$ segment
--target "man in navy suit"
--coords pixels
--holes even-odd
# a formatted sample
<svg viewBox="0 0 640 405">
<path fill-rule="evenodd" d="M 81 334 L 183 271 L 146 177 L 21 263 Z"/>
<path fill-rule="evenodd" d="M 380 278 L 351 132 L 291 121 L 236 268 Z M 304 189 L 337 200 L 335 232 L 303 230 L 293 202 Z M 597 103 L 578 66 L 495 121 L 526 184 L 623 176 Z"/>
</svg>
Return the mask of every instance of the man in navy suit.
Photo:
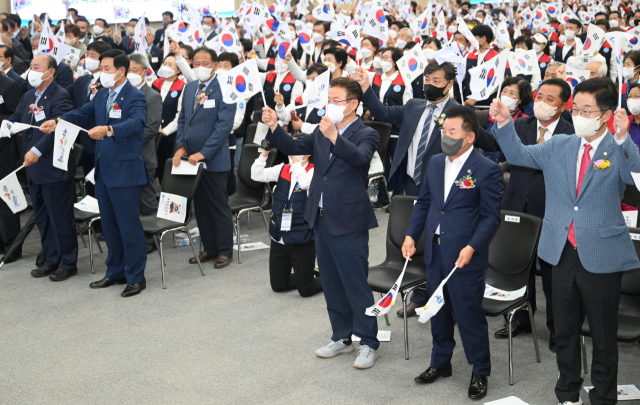
<svg viewBox="0 0 640 405">
<path fill-rule="evenodd" d="M 26 86 L 26 81 L 17 73 L 16 73 L 12 67 L 13 60 L 15 56 L 10 46 L 4 45 L 0 45 L 0 68 L 6 76 L 13 80 L 20 88 L 21 94 L 25 92 Z"/>
<path fill-rule="evenodd" d="M 315 168 L 313 178 L 310 185 L 304 218 L 315 231 L 316 252 L 333 333 L 330 342 L 316 351 L 317 357 L 328 358 L 353 351 L 352 334 L 361 337 L 361 346 L 353 367 L 364 369 L 372 367 L 376 358 L 379 345 L 377 337 L 377 318 L 365 315 L 365 309 L 374 304 L 372 291 L 367 281 L 368 273 L 368 253 L 369 229 L 378 226 L 367 192 L 367 182 L 370 163 L 379 141 L 379 136 L 376 131 L 365 126 L 355 113 L 362 98 L 362 90 L 357 82 L 348 78 L 338 78 L 331 81 L 328 101 L 327 112 L 313 133 L 294 140 L 278 125 L 276 112 L 266 106 L 263 110 L 263 122 L 271 128 L 265 138 L 286 155 L 313 155 Z"/>
<path fill-rule="evenodd" d="M 92 73 L 86 74 L 77 78 L 73 85 L 67 88 L 67 90 L 71 96 L 74 109 L 79 109 L 93 99 L 95 95 L 101 88 L 99 79 L 100 75 L 99 59 L 101 54 L 111 49 L 109 45 L 101 41 L 96 41 L 88 45 L 84 63 L 85 71 Z M 83 146 L 83 154 L 81 158 L 81 163 L 85 176 L 89 174 L 94 168 L 95 164 L 95 145 L 96 141 L 89 136 L 87 132 L 81 130 L 76 141 Z M 85 188 L 88 195 L 95 197 L 95 186 L 90 182 L 86 182 Z M 88 131 L 95 126 L 95 121 L 92 120 L 82 127 Z"/>
<path fill-rule="evenodd" d="M 196 217 L 201 234 L 204 250 L 199 256 L 200 262 L 215 260 L 214 268 L 224 268 L 232 262 L 233 234 L 233 226 L 231 210 L 228 202 L 227 183 L 228 173 L 231 167 L 228 139 L 233 127 L 236 105 L 224 103 L 218 80 L 214 77 L 217 66 L 217 56 L 215 51 L 205 48 L 198 48 L 193 55 L 194 72 L 199 80 L 190 82 L 184 87 L 176 141 L 177 150 L 173 159 L 174 166 L 178 166 L 182 156 L 189 155 L 188 161 L 194 165 L 201 161 L 207 165 L 195 192 L 194 199 Z M 198 263 L 194 256 L 189 263 Z"/>
<path fill-rule="evenodd" d="M 74 81 L 73 72 L 71 68 L 64 62 L 61 61 L 58 65 L 56 69 L 56 76 L 54 82 L 65 89 L 72 85 Z M 32 38 L 32 50 L 35 56 L 38 54 L 38 45 L 40 41 L 40 34 L 35 34 Z M 32 89 L 28 82 L 26 82 L 26 88 L 22 90 L 25 92 Z"/>
<path fill-rule="evenodd" d="M 126 80 L 129 64 L 129 59 L 122 50 L 111 50 L 100 54 L 100 80 L 102 88 L 91 101 L 80 108 L 62 116 L 61 119 L 80 126 L 85 126 L 94 121 L 96 126 L 89 131 L 89 136 L 96 141 L 96 161 L 95 166 L 96 194 L 100 210 L 102 227 L 109 252 L 106 262 L 107 270 L 105 277 L 101 280 L 90 284 L 90 288 L 105 288 L 115 284 L 128 284 L 120 296 L 127 297 L 138 294 L 147 287 L 144 275 L 147 257 L 144 232 L 139 215 L 141 189 L 149 181 L 143 158 L 143 131 L 146 121 L 146 97 Z M 42 126 L 44 130 L 53 131 L 56 125 L 55 121 L 49 121 Z"/>
<path fill-rule="evenodd" d="M 502 172 L 499 166 L 477 152 L 473 146 L 479 126 L 475 112 L 469 107 L 457 106 L 449 109 L 442 129 L 441 144 L 442 154 L 435 155 L 427 165 L 420 194 L 413 210 L 407 229 L 402 251 L 405 258 L 415 254 L 415 241 L 425 232 L 424 260 L 426 265 L 427 291 L 431 295 L 454 268 L 458 267 L 443 288 L 445 304 L 431 320 L 433 343 L 430 367 L 414 380 L 419 383 L 434 383 L 438 378 L 452 376 L 451 360 L 455 344 L 453 311 L 457 314 L 457 323 L 467 360 L 473 367 L 468 396 L 472 399 L 480 399 L 486 396 L 491 366 L 487 322 L 482 304 L 485 287 L 485 272 L 487 267 L 489 245 L 500 224 L 500 210 L 502 191 Z"/>
<path fill-rule="evenodd" d="M 67 171 L 53 167 L 54 133 L 31 128 L 23 132 L 23 150 L 26 151 L 24 162 L 30 180 L 29 189 L 46 259 L 43 267 L 33 270 L 30 275 L 37 278 L 48 276 L 53 281 L 62 281 L 77 274 L 76 262 L 78 250 L 73 203 L 75 202 L 75 160 L 73 150 L 70 155 Z M 38 55 L 32 60 L 28 80 L 34 88 L 23 95 L 19 106 L 9 120 L 37 126 L 48 120 L 54 120 L 72 109 L 72 104 L 68 92 L 53 82 L 56 72 L 57 64 L 54 58 L 48 55 Z"/>
</svg>

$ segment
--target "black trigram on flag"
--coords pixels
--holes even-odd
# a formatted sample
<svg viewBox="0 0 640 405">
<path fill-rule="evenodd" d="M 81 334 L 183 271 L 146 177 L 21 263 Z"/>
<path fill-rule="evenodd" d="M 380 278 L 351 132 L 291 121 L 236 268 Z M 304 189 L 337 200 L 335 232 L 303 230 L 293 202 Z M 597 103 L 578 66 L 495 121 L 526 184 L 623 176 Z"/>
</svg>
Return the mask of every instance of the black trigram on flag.
<svg viewBox="0 0 640 405">
<path fill-rule="evenodd" d="M 229 85 L 233 85 L 233 77 L 229 76 L 227 78 L 227 83 L 225 84 Z"/>
<path fill-rule="evenodd" d="M 594 33 L 593 37 L 596 41 L 600 39 L 597 33 Z"/>
<path fill-rule="evenodd" d="M 245 66 L 242 71 L 242 73 L 248 76 L 250 72 L 248 68 Z"/>
<path fill-rule="evenodd" d="M 487 71 L 486 69 L 482 69 L 482 70 L 479 77 L 482 79 L 485 79 L 486 77 Z"/>
<path fill-rule="evenodd" d="M 374 19 L 371 19 L 369 22 L 373 28 L 374 27 L 377 25 Z"/>
<path fill-rule="evenodd" d="M 237 97 L 236 93 L 234 92 L 232 92 L 230 96 L 232 99 L 233 100 L 235 101 Z"/>
<path fill-rule="evenodd" d="M 484 97 L 486 93 L 486 89 L 482 89 L 480 93 L 480 96 L 483 97 Z"/>
<path fill-rule="evenodd" d="M 257 7 L 255 8 L 254 9 L 254 15 L 259 16 L 260 12 L 261 14 L 261 9 Z"/>
<path fill-rule="evenodd" d="M 524 57 L 527 61 L 532 58 L 531 57 L 529 54 L 525 54 Z"/>
</svg>

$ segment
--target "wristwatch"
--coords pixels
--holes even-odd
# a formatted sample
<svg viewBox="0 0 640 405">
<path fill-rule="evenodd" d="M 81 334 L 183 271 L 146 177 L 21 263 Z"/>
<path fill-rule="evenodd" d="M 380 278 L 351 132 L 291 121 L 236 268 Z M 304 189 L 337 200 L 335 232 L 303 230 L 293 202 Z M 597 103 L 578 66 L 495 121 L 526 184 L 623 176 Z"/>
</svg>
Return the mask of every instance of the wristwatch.
<svg viewBox="0 0 640 405">
<path fill-rule="evenodd" d="M 108 126 L 108 131 L 106 135 L 108 137 L 112 137 L 113 135 L 113 131 L 111 126 Z"/>
</svg>

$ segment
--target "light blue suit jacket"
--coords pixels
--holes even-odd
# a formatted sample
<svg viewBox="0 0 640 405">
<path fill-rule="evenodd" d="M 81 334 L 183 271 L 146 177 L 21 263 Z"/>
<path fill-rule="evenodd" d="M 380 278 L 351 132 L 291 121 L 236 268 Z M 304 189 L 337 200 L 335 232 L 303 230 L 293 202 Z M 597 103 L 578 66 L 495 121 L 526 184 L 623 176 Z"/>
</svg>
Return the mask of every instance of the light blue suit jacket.
<svg viewBox="0 0 640 405">
<path fill-rule="evenodd" d="M 589 166 L 582 183 L 580 194 L 576 197 L 577 160 L 581 139 L 573 135 L 555 135 L 549 140 L 537 145 L 524 146 L 515 131 L 514 123 L 511 119 L 508 124 L 499 129 L 497 124 L 491 130 L 510 164 L 542 170 L 544 174 L 546 193 L 545 214 L 538 252 L 539 257 L 553 265 L 557 265 L 568 237 L 570 225 L 574 222 L 578 254 L 585 269 L 593 273 L 610 273 L 639 268 L 640 264 L 623 217 L 620 206 L 626 184 L 635 186 L 630 172 L 640 172 L 640 154 L 637 147 L 628 136 L 620 146 L 616 143 L 612 134 L 608 130 L 593 156 L 592 163 L 601 159 L 610 161 L 611 167 L 595 170 L 593 163 Z"/>
</svg>

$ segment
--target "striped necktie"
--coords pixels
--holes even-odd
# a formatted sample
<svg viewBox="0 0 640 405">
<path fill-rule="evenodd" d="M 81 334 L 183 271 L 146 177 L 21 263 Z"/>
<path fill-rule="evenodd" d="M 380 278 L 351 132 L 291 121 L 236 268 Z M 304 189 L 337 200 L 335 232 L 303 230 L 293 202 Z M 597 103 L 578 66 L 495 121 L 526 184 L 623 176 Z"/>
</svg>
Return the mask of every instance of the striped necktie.
<svg viewBox="0 0 640 405">
<path fill-rule="evenodd" d="M 114 91 L 110 91 L 109 94 L 107 102 L 107 112 L 108 114 L 111 109 L 111 106 L 113 103 L 116 97 L 116 92 Z"/>
<path fill-rule="evenodd" d="M 417 151 L 415 163 L 413 179 L 416 185 L 420 185 L 422 177 L 422 166 L 423 158 L 427 150 L 427 145 L 429 138 L 429 128 L 430 130 L 434 109 L 435 111 L 435 105 L 429 103 L 426 108 L 428 109 L 428 114 L 424 124 Z"/>
</svg>

